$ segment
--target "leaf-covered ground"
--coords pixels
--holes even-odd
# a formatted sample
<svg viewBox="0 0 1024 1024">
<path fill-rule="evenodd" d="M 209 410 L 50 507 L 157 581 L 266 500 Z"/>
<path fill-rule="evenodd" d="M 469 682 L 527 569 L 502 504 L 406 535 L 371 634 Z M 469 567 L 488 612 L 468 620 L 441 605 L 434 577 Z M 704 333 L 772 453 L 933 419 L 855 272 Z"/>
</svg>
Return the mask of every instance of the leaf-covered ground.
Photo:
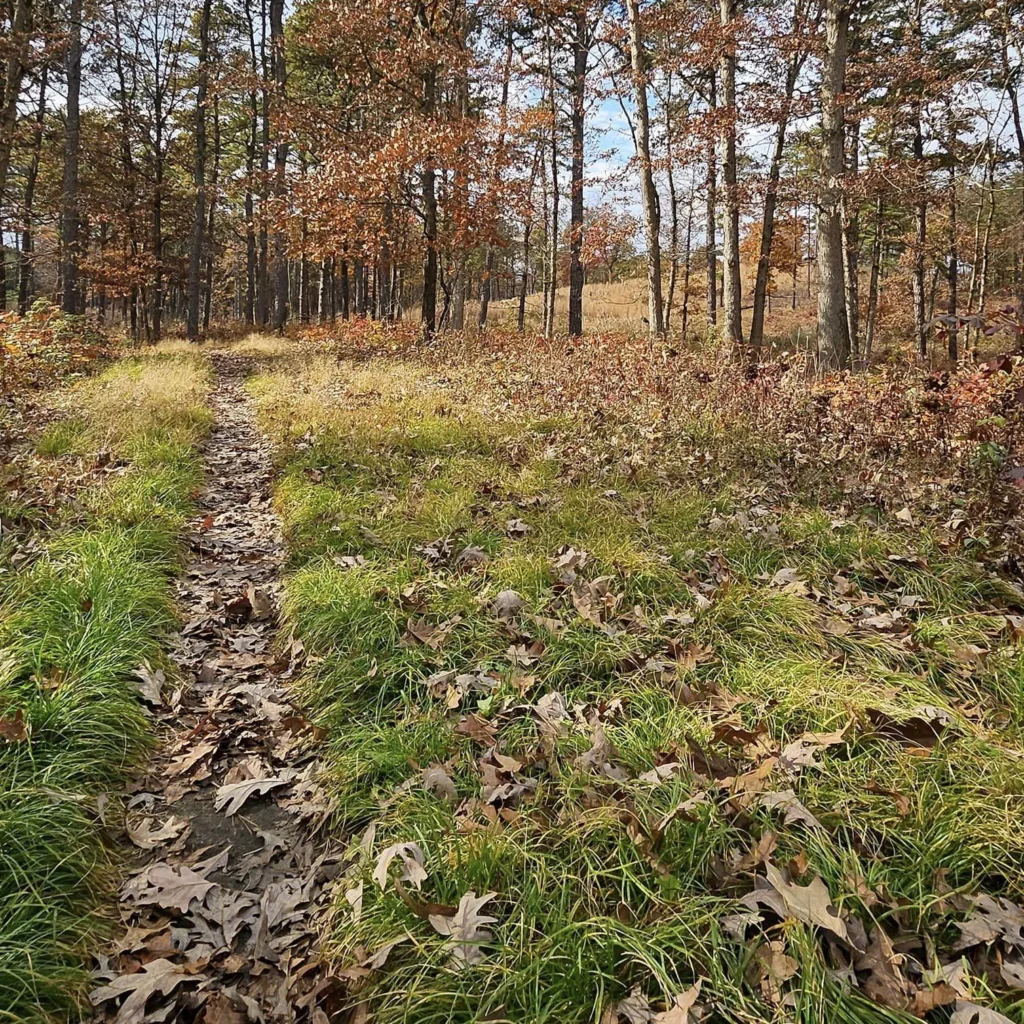
<svg viewBox="0 0 1024 1024">
<path fill-rule="evenodd" d="M 993 509 L 993 492 L 970 494 L 970 467 L 992 437 L 955 428 L 943 439 L 957 471 L 945 475 L 924 449 L 890 453 L 883 473 L 846 490 L 835 466 L 870 466 L 855 431 L 824 469 L 809 478 L 803 437 L 770 431 L 771 451 L 743 420 L 668 419 L 652 429 L 646 397 L 623 401 L 610 371 L 606 409 L 550 409 L 554 381 L 540 361 L 442 363 L 434 353 L 345 361 L 255 340 L 242 348 L 265 356 L 265 371 L 250 383 L 261 425 L 280 448 L 276 503 L 289 541 L 286 623 L 309 657 L 300 692 L 325 730 L 339 830 L 353 839 L 331 926 L 332 954 L 353 1020 L 439 1022 L 855 1021 L 1024 1019 L 1024 742 L 1024 660 L 1019 643 L 1024 602 L 1004 540 L 976 530 L 970 507 Z M 830 399 L 806 402 L 826 431 Z"/>
</svg>

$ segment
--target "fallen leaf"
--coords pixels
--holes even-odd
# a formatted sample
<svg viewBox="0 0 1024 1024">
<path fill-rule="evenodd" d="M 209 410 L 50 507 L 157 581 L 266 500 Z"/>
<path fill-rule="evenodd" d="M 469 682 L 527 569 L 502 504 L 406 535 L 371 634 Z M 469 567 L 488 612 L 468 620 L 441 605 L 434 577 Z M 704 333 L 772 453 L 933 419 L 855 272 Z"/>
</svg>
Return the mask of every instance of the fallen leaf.
<svg viewBox="0 0 1024 1024">
<path fill-rule="evenodd" d="M 497 594 L 492 603 L 491 608 L 493 614 L 499 619 L 505 621 L 510 621 L 524 608 L 524 602 L 521 596 L 514 590 L 506 589 Z"/>
<path fill-rule="evenodd" d="M 188 824 L 187 820 L 176 818 L 172 816 L 161 826 L 152 828 L 155 819 L 148 817 L 143 819 L 137 825 L 126 825 L 126 832 L 133 843 L 140 848 L 148 850 L 154 849 L 159 844 L 179 837 Z"/>
<path fill-rule="evenodd" d="M 179 985 L 186 981 L 206 981 L 204 974 L 188 974 L 189 965 L 173 963 L 166 959 L 157 959 L 147 964 L 137 973 L 120 975 L 108 985 L 100 987 L 90 993 L 90 1001 L 97 1006 L 128 993 L 128 997 L 118 1010 L 115 1024 L 142 1024 L 146 1017 L 145 1010 L 148 999 L 155 994 L 168 995 Z"/>
<path fill-rule="evenodd" d="M 957 951 L 975 945 L 988 943 L 1000 938 L 1009 945 L 1024 949 L 1024 909 L 1007 899 L 981 894 L 971 898 L 976 908 L 965 921 L 957 923 L 962 935 L 953 948 Z"/>
<path fill-rule="evenodd" d="M 855 958 L 854 965 L 856 970 L 867 975 L 862 986 L 865 994 L 874 1001 L 893 1009 L 906 1009 L 910 1002 L 907 980 L 900 969 L 905 957 L 894 951 L 891 940 L 881 927 L 877 927 L 872 930 L 867 948 Z"/>
<path fill-rule="evenodd" d="M 452 780 L 443 767 L 436 765 L 424 770 L 422 778 L 422 788 L 427 791 L 447 800 L 457 800 L 457 790 Z"/>
<path fill-rule="evenodd" d="M 273 603 L 269 595 L 264 591 L 255 587 L 251 582 L 247 589 L 247 595 L 253 616 L 261 620 L 269 618 L 273 612 Z"/>
<path fill-rule="evenodd" d="M 802 823 L 811 828 L 823 828 L 821 824 L 811 812 L 800 801 L 792 789 L 782 791 L 761 793 L 756 796 L 753 802 L 753 806 L 761 806 L 771 810 L 782 810 L 786 824 Z"/>
<path fill-rule="evenodd" d="M 652 1024 L 691 1024 L 696 1018 L 689 1012 L 699 1010 L 697 1002 L 701 988 L 702 982 L 699 978 L 695 985 L 683 992 L 675 995 L 669 1008 L 654 1015 Z"/>
<path fill-rule="evenodd" d="M 782 918 L 792 917 L 803 923 L 826 929 L 844 940 L 849 942 L 849 935 L 846 924 L 832 909 L 830 894 L 822 879 L 816 875 L 807 886 L 800 886 L 788 881 L 776 867 L 770 863 L 765 865 L 768 888 L 757 888 L 745 897 L 742 902 L 766 905 Z"/>
<path fill-rule="evenodd" d="M 781 984 L 798 974 L 799 963 L 784 952 L 784 944 L 780 941 L 773 941 L 761 945 L 756 952 L 753 966 L 756 972 L 755 976 L 762 995 L 768 1004 L 777 1005 L 783 1000 Z"/>
<path fill-rule="evenodd" d="M 477 897 L 475 891 L 469 891 L 462 896 L 454 916 L 430 915 L 429 922 L 436 931 L 449 939 L 447 945 L 451 950 L 453 967 L 461 967 L 481 963 L 484 959 L 482 944 L 492 939 L 492 933 L 483 926 L 494 922 L 498 919 L 479 913 L 483 905 L 495 898 L 497 894 L 493 892 Z"/>
<path fill-rule="evenodd" d="M 954 1011 L 950 1020 L 950 1024 L 1015 1024 L 1011 1019 L 998 1012 L 964 1000 L 958 1000 L 954 1007 Z"/>
<path fill-rule="evenodd" d="M 6 743 L 25 742 L 30 734 L 22 709 L 18 709 L 12 716 L 0 717 L 0 735 Z"/>
<path fill-rule="evenodd" d="M 780 756 L 780 762 L 783 767 L 792 771 L 799 771 L 806 767 L 821 767 L 816 755 L 821 751 L 844 741 L 846 729 L 827 733 L 804 732 L 801 736 L 784 747 Z"/>
<path fill-rule="evenodd" d="M 428 873 L 425 868 L 425 856 L 419 845 L 413 842 L 394 844 L 383 850 L 379 856 L 372 876 L 382 890 L 386 888 L 391 864 L 396 857 L 400 859 L 402 866 L 400 880 L 408 883 L 418 890 L 422 888 L 422 883 L 427 879 Z"/>
<path fill-rule="evenodd" d="M 124 892 L 125 898 L 130 899 L 141 905 L 156 905 L 168 910 L 177 910 L 183 913 L 187 912 L 193 900 L 202 902 L 215 883 L 207 881 L 205 877 L 186 865 L 173 866 L 163 862 L 158 862 L 147 867 L 126 886 Z"/>
<path fill-rule="evenodd" d="M 1004 960 L 1000 965 L 1000 976 L 1005 983 L 1012 988 L 1020 989 L 1024 989 L 1024 963 L 1017 961 Z"/>
<path fill-rule="evenodd" d="M 161 706 L 163 702 L 162 695 L 162 688 L 166 681 L 165 673 L 161 669 L 153 670 L 148 663 L 143 663 L 136 668 L 133 673 L 139 683 L 138 688 L 140 693 L 145 701 L 154 706 Z"/>
<path fill-rule="evenodd" d="M 944 733 L 952 727 L 953 721 L 952 715 L 943 709 L 931 706 L 920 706 L 913 709 L 909 716 L 901 720 L 896 720 L 887 713 L 876 709 L 869 709 L 867 713 L 879 736 L 898 742 L 906 746 L 925 748 L 934 747 Z"/>
<path fill-rule="evenodd" d="M 215 810 L 219 811 L 224 810 L 225 814 L 230 817 L 238 811 L 250 797 L 257 794 L 262 795 L 276 788 L 288 784 L 287 780 L 279 778 L 254 778 L 218 787 L 215 798 Z"/>
</svg>

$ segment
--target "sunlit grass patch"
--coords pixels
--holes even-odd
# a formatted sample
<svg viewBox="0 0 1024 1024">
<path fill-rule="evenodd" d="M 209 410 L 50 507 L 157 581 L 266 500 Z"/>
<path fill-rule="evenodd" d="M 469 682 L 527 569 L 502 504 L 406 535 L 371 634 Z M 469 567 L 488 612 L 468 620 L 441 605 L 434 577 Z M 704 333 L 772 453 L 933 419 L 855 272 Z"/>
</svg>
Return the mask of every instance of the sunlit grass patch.
<svg viewBox="0 0 1024 1024">
<path fill-rule="evenodd" d="M 949 892 L 1019 893 L 1024 775 L 1019 739 L 1024 675 L 1007 618 L 1015 588 L 940 531 L 889 518 L 881 530 L 877 510 L 820 506 L 818 490 L 782 498 L 753 491 L 714 454 L 743 440 L 731 423 L 696 416 L 677 453 L 707 447 L 705 487 L 677 462 L 649 466 L 613 450 L 620 426 L 558 416 L 545 423 L 494 405 L 455 402 L 457 391 L 412 360 L 343 365 L 306 359 L 253 382 L 262 421 L 280 443 L 281 479 L 276 495 L 296 567 L 287 584 L 285 618 L 312 658 L 299 687 L 312 715 L 328 732 L 326 760 L 346 834 L 374 830 L 348 881 L 363 884 L 360 914 L 339 900 L 331 938 L 333 955 L 346 967 L 403 938 L 351 999 L 367 999 L 375 1020 L 590 1022 L 637 987 L 658 1006 L 702 978 L 702 998 L 726 1020 L 903 1021 L 911 1019 L 841 982 L 820 933 L 793 922 L 754 928 L 742 942 L 722 924 L 771 862 L 804 884 L 820 876 L 835 907 L 867 928 L 912 929 L 945 956 L 963 914 Z M 488 895 L 489 937 L 478 963 L 456 969 L 423 904 L 444 916 L 469 892 Z M 394 843 L 417 843 L 426 871 L 422 892 L 372 877 L 379 853 Z M 775 993 L 760 968 L 769 940 L 798 965 Z M 783 753 L 809 733 L 832 736 L 809 764 L 790 764 Z M 795 817 L 759 797 L 790 793 L 803 809 Z M 494 602 L 511 589 L 514 611 L 506 616 Z M 997 989 L 984 997 L 1006 1008 L 1013 998 Z"/>
<path fill-rule="evenodd" d="M 74 1015 L 85 986 L 84 951 L 108 925 L 99 908 L 116 876 L 101 834 L 100 797 L 121 786 L 152 740 L 133 673 L 142 663 L 161 664 L 163 641 L 176 622 L 169 585 L 179 565 L 178 541 L 201 478 L 196 447 L 210 421 L 204 400 L 209 378 L 196 355 L 162 351 L 108 368 L 101 376 L 80 383 L 68 399 L 76 418 L 53 423 L 36 447 L 50 457 L 79 457 L 89 463 L 117 461 L 116 469 L 83 489 L 35 558 L 0 577 L 0 718 L 20 723 L 18 734 L 0 747 L 0 1021 L 47 1020 Z"/>
</svg>

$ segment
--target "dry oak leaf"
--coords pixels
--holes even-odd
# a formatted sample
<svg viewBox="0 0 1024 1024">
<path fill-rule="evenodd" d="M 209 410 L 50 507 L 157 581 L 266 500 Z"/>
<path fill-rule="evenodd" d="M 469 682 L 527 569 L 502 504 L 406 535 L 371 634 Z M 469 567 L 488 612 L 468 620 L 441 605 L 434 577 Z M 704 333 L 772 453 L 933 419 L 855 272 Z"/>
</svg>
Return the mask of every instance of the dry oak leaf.
<svg viewBox="0 0 1024 1024">
<path fill-rule="evenodd" d="M 109 984 L 96 989 L 90 995 L 91 1002 L 97 1006 L 128 993 L 128 998 L 120 1007 L 115 1018 L 116 1024 L 143 1024 L 147 1000 L 154 994 L 167 995 L 184 981 L 206 981 L 203 974 L 189 974 L 190 964 L 175 964 L 166 959 L 158 959 L 144 965 L 142 971 L 117 977 Z"/>
<path fill-rule="evenodd" d="M 133 844 L 142 849 L 151 850 L 161 843 L 170 840 L 177 839 L 188 824 L 187 820 L 172 816 L 162 825 L 151 829 L 155 819 L 147 817 L 135 825 L 127 825 L 126 831 Z"/>
<path fill-rule="evenodd" d="M 1024 989 L 1024 963 L 1017 961 L 1004 960 L 1000 965 L 1000 975 L 1004 983 L 1013 988 L 1020 989 Z"/>
<path fill-rule="evenodd" d="M 957 924 L 962 933 L 961 938 L 953 948 L 957 951 L 972 946 L 991 942 L 998 938 L 1010 945 L 1024 948 L 1024 909 L 1005 898 L 994 898 L 985 894 L 981 894 L 972 898 L 976 908 L 965 921 Z"/>
<path fill-rule="evenodd" d="M 904 960 L 902 955 L 894 951 L 891 940 L 882 929 L 876 927 L 871 933 L 867 949 L 855 959 L 854 965 L 857 971 L 866 972 L 867 976 L 863 983 L 863 990 L 872 1000 L 892 1009 L 906 1009 L 910 1001 L 907 981 L 900 968 Z"/>
<path fill-rule="evenodd" d="M 637 985 L 631 991 L 629 995 L 607 1007 L 601 1018 L 601 1024 L 618 1024 L 623 1019 L 630 1024 L 651 1024 L 653 1016 L 649 1001 Z"/>
<path fill-rule="evenodd" d="M 443 799 L 452 800 L 457 800 L 457 790 L 452 780 L 444 768 L 439 765 L 434 765 L 424 770 L 422 777 L 422 788 L 428 792 L 432 793 Z"/>
<path fill-rule="evenodd" d="M 0 717 L 0 738 L 7 742 L 23 742 L 29 738 L 30 731 L 25 719 L 23 710 L 19 709 L 11 716 Z"/>
<path fill-rule="evenodd" d="M 771 810 L 782 810 L 786 824 L 802 823 L 811 828 L 822 828 L 821 823 L 796 796 L 795 792 L 791 788 L 783 791 L 762 793 L 756 796 L 753 802 L 753 806 L 761 806 Z"/>
<path fill-rule="evenodd" d="M 394 844 L 383 850 L 379 856 L 372 876 L 382 890 L 386 888 L 390 865 L 396 857 L 401 860 L 402 866 L 401 881 L 409 883 L 418 890 L 422 888 L 422 884 L 429 875 L 425 868 L 425 855 L 418 844 L 411 842 Z"/>
<path fill-rule="evenodd" d="M 776 1005 L 782 1000 L 782 984 L 796 975 L 799 970 L 799 962 L 784 953 L 784 944 L 780 941 L 773 941 L 759 947 L 756 954 L 756 963 L 752 965 L 762 995 L 769 1004 Z"/>
<path fill-rule="evenodd" d="M 203 901 L 215 884 L 185 865 L 172 866 L 164 862 L 158 862 L 149 866 L 124 888 L 124 898 L 133 899 L 140 905 L 156 905 L 168 910 L 177 910 L 183 913 L 187 912 L 193 900 Z"/>
<path fill-rule="evenodd" d="M 838 731 L 827 733 L 806 732 L 783 748 L 780 758 L 780 762 L 784 768 L 794 771 L 798 771 L 805 767 L 819 767 L 820 763 L 817 759 L 818 752 L 831 746 L 842 742 L 847 728 Z"/>
<path fill-rule="evenodd" d="M 964 1000 L 958 1000 L 954 1007 L 954 1011 L 950 1020 L 950 1024 L 1013 1024 L 1011 1019 L 998 1012 Z"/>
<path fill-rule="evenodd" d="M 779 869 L 769 863 L 765 865 L 767 882 L 770 888 L 757 888 L 742 900 L 748 905 L 760 903 L 767 906 L 782 918 L 792 917 L 803 923 L 823 928 L 849 942 L 850 938 L 845 922 L 832 909 L 830 894 L 822 879 L 816 875 L 807 886 L 797 885 L 787 880 Z"/>
<path fill-rule="evenodd" d="M 428 919 L 433 928 L 440 934 L 448 937 L 453 966 L 459 968 L 483 962 L 484 956 L 482 944 L 491 940 L 493 935 L 484 926 L 498 920 L 480 913 L 481 907 L 498 895 L 493 891 L 477 898 L 475 891 L 469 891 L 463 895 L 453 916 L 431 914 Z"/>
<path fill-rule="evenodd" d="M 695 985 L 684 992 L 677 994 L 674 998 L 671 1006 L 664 1011 L 656 1013 L 653 1018 L 653 1024 L 693 1024 L 701 1007 L 697 1004 L 702 982 L 699 978 Z"/>
<path fill-rule="evenodd" d="M 162 706 L 162 688 L 166 680 L 165 673 L 160 668 L 154 671 L 148 663 L 143 663 L 136 668 L 133 674 L 138 681 L 138 690 L 145 701 L 154 706 Z"/>
<path fill-rule="evenodd" d="M 514 590 L 506 589 L 497 594 L 492 603 L 491 610 L 498 619 L 510 622 L 523 608 L 524 602 L 521 596 Z"/>
<path fill-rule="evenodd" d="M 254 778 L 220 786 L 217 790 L 215 798 L 215 810 L 219 811 L 224 810 L 227 816 L 232 816 L 242 807 L 249 798 L 255 794 L 263 795 L 275 788 L 288 784 L 288 780 L 279 778 Z"/>
</svg>

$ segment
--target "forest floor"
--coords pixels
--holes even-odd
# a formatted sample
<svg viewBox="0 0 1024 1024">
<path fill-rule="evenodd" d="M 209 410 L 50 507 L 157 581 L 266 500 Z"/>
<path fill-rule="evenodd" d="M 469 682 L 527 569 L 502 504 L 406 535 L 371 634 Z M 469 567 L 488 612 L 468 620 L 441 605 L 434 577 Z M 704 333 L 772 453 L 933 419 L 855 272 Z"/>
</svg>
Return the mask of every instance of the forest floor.
<svg viewBox="0 0 1024 1024">
<path fill-rule="evenodd" d="M 124 362 L 75 390 L 70 414 L 44 428 L 24 466 L 20 525 L 3 554 L 0 792 L 0 1020 L 33 1020 L 75 992 L 74 957 L 90 947 L 100 960 L 92 998 L 106 1019 L 133 1021 L 499 1022 L 936 1021 L 975 1024 L 1024 1020 L 1024 605 L 1006 496 L 991 473 L 991 424 L 933 457 L 908 426 L 880 469 L 876 427 L 892 399 L 883 380 L 866 398 L 862 435 L 838 438 L 810 383 L 743 420 L 755 382 L 668 366 L 673 393 L 659 391 L 628 355 L 537 352 L 350 351 L 256 337 L 200 357 L 183 348 Z M 125 825 L 136 852 L 121 860 L 120 912 L 96 913 L 113 879 L 104 849 Z M 32 517 L 32 479 L 71 477 L 65 512 Z M 934 403 L 928 386 L 915 392 L 924 426 Z M 942 384 L 960 396 L 983 387 L 971 378 Z M 183 624 L 176 634 L 170 614 L 173 575 Z M 1011 365 L 999 396 L 1020 386 Z M 805 435 L 784 409 L 809 419 Z"/>
</svg>

